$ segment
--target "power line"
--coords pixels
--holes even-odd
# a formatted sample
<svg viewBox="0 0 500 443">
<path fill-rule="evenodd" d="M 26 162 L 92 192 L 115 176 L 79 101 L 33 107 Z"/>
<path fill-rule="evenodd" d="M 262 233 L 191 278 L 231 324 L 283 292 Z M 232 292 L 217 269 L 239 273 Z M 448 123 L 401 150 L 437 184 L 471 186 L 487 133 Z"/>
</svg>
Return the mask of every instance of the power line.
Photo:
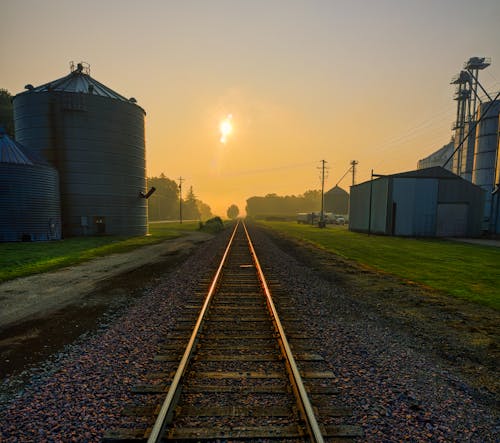
<svg viewBox="0 0 500 443">
<path fill-rule="evenodd" d="M 355 185 L 355 181 L 356 167 L 359 163 L 358 161 L 354 160 L 353 159 L 350 163 L 350 166 L 343 175 L 338 181 L 335 186 L 336 187 L 339 185 L 342 180 L 346 177 L 348 173 L 352 171 L 352 183 L 353 187 Z"/>
</svg>

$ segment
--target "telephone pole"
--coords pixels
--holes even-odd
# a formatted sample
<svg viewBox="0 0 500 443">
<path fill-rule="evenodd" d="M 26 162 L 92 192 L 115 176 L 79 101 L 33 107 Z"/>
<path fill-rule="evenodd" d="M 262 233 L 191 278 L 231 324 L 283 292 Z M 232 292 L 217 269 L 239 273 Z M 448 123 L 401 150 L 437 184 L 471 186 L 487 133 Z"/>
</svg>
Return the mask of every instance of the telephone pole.
<svg viewBox="0 0 500 443">
<path fill-rule="evenodd" d="M 178 184 L 179 190 L 179 219 L 181 225 L 182 223 L 182 182 L 186 179 L 184 179 L 181 177 L 179 177 L 179 186 Z"/>
<path fill-rule="evenodd" d="M 319 226 L 321 228 L 325 227 L 324 212 L 324 190 L 325 170 L 325 164 L 328 162 L 324 160 L 321 160 L 322 165 L 321 169 L 322 169 L 321 181 L 322 185 L 321 186 L 321 208 Z"/>
<path fill-rule="evenodd" d="M 352 170 L 352 186 L 356 185 L 355 184 L 355 182 L 356 166 L 359 162 L 355 160 L 352 160 L 350 164 L 351 164 Z"/>
</svg>

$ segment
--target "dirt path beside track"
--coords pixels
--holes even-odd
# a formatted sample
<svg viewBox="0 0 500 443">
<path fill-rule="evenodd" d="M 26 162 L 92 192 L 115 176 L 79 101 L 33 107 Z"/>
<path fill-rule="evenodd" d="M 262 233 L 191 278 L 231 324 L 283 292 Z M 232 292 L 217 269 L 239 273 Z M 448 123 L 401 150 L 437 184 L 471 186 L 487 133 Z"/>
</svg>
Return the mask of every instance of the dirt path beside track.
<svg viewBox="0 0 500 443">
<path fill-rule="evenodd" d="M 142 288 L 171 266 L 185 259 L 197 244 L 213 237 L 209 233 L 193 232 L 179 238 L 168 240 L 158 244 L 142 247 L 126 253 L 114 254 L 55 271 L 17 279 L 0 284 L 0 379 L 6 376 L 19 371 L 55 352 L 85 332 L 91 330 L 97 326 L 106 312 L 111 313 L 124 307 L 142 293 Z"/>
</svg>

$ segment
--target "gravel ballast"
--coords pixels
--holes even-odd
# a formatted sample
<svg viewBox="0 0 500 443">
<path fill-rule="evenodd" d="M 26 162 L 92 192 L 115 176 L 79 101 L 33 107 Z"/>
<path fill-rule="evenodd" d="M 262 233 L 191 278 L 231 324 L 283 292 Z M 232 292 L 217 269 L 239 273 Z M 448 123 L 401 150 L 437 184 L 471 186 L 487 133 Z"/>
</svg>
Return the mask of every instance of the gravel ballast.
<svg viewBox="0 0 500 443">
<path fill-rule="evenodd" d="M 335 374 L 339 389 L 338 404 L 352 408 L 354 414 L 349 423 L 363 426 L 365 436 L 361 441 L 384 442 L 410 441 L 415 442 L 493 442 L 500 441 L 499 418 L 488 404 L 472 393 L 466 382 L 410 346 L 404 334 L 386 327 L 373 311 L 366 311 L 344 291 L 301 264 L 270 241 L 266 234 L 254 229 L 255 245 L 264 269 L 271 269 L 281 280 L 280 296 L 287 295 L 297 307 L 297 315 L 305 330 L 316 337 L 317 348 L 310 351 L 321 353 Z M 0 442 L 7 442 L 98 442 L 109 428 L 118 427 L 125 422 L 121 412 L 123 403 L 133 403 L 130 387 L 145 382 L 147 373 L 159 369 L 160 363 L 153 361 L 164 337 L 176 327 L 185 303 L 210 275 L 206 263 L 218 263 L 229 232 L 227 231 L 199 246 L 190 258 L 151 287 L 128 309 L 92 334 L 86 335 L 38 368 L 23 390 L 3 401 L 0 413 Z M 3 380 L 2 391 L 17 382 L 15 378 Z"/>
</svg>

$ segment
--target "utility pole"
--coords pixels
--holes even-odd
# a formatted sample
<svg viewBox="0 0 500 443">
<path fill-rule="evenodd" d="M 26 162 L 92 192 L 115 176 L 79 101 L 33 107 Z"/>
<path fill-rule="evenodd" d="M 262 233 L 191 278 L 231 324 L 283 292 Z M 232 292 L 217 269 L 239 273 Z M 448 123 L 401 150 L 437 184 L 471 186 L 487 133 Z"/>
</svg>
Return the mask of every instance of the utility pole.
<svg viewBox="0 0 500 443">
<path fill-rule="evenodd" d="M 182 182 L 186 179 L 184 179 L 181 177 L 179 177 L 179 186 L 178 184 L 179 190 L 179 219 L 181 225 L 182 223 Z"/>
<path fill-rule="evenodd" d="M 356 183 L 356 178 L 355 180 L 356 172 L 356 166 L 357 166 L 359 162 L 355 160 L 353 160 L 349 163 L 351 164 L 352 176 L 352 185 L 353 187 Z M 351 192 L 349 192 L 349 194 L 347 202 L 347 216 L 350 220 L 350 204 Z"/>
<path fill-rule="evenodd" d="M 374 176 L 373 169 L 371 171 L 370 187 L 369 196 L 369 202 L 368 221 L 368 235 L 372 234 L 371 233 L 371 226 L 372 206 L 372 202 L 373 184 L 373 180 Z"/>
<path fill-rule="evenodd" d="M 352 160 L 350 164 L 351 164 L 352 170 L 352 186 L 356 185 L 355 184 L 355 182 L 356 166 L 359 162 L 355 160 Z"/>
<path fill-rule="evenodd" d="M 321 183 L 321 208 L 319 225 L 320 229 L 325 227 L 324 212 L 324 190 L 325 170 L 325 164 L 328 162 L 324 160 L 321 160 L 322 165 L 321 170 L 322 168 Z"/>
</svg>

